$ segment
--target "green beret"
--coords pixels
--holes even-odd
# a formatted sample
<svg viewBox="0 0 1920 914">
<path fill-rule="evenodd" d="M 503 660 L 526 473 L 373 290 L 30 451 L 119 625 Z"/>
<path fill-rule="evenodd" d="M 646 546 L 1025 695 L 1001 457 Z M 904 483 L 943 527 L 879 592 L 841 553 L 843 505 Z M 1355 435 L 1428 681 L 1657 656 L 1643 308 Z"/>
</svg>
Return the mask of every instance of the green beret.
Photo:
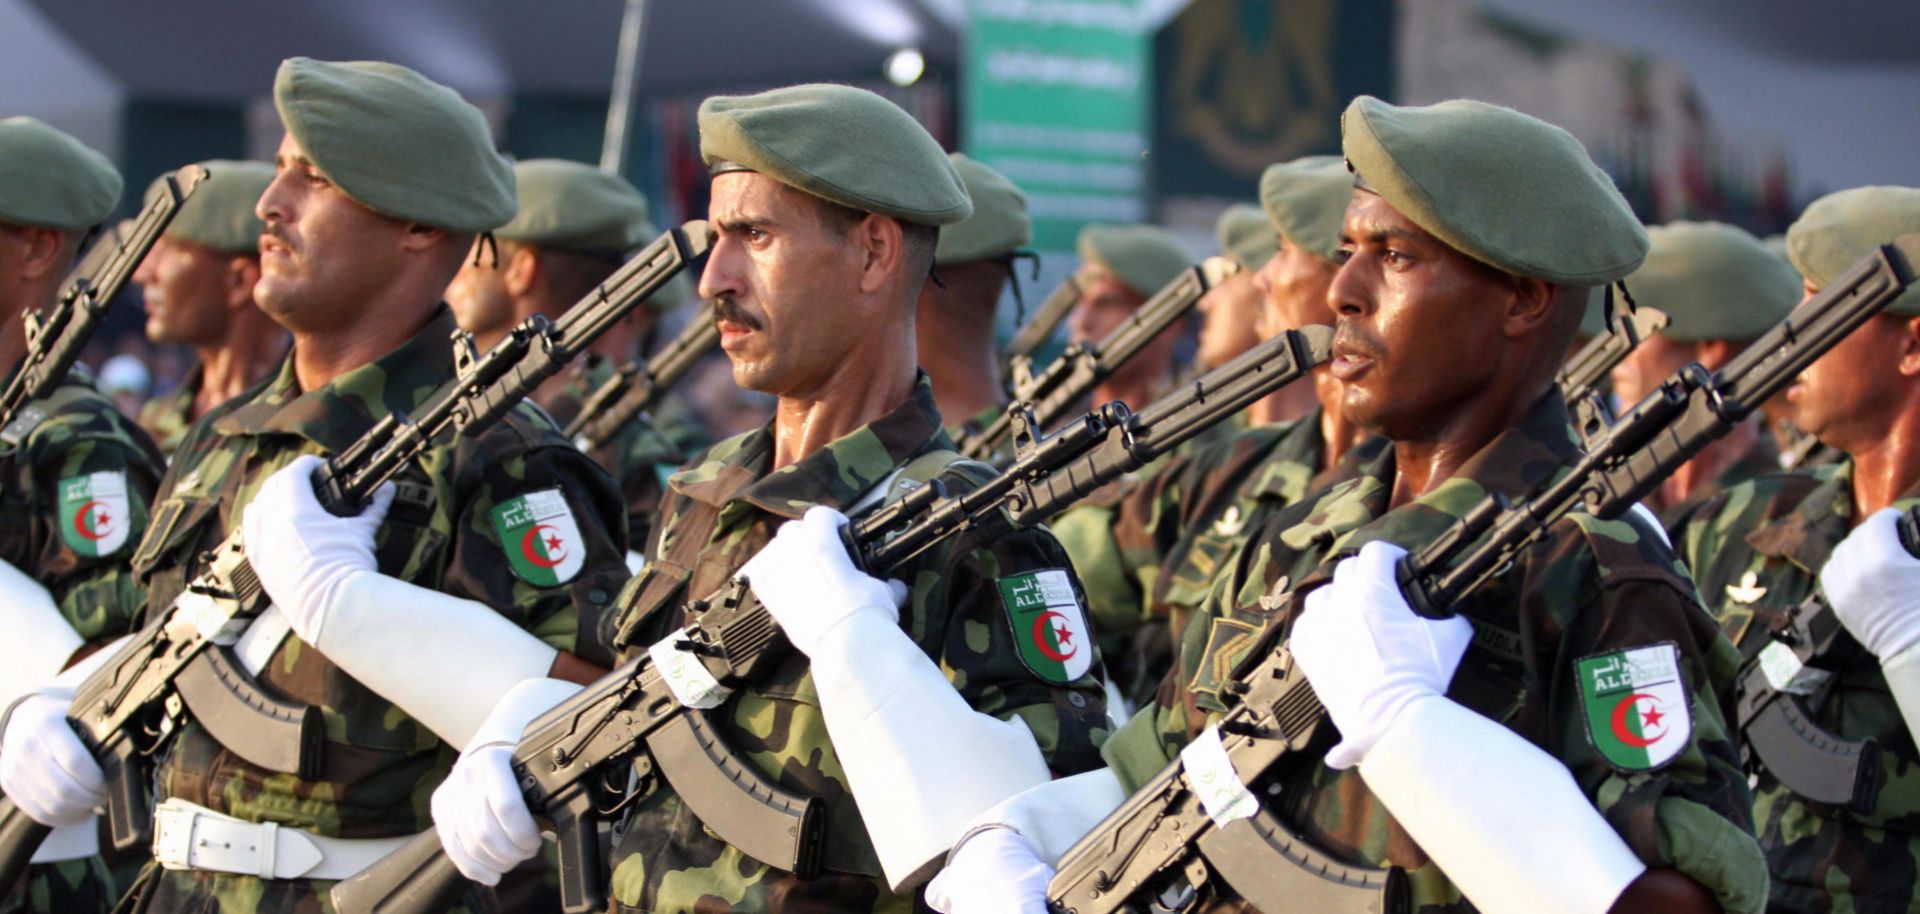
<svg viewBox="0 0 1920 914">
<path fill-rule="evenodd" d="M 263 222 L 255 213 L 256 204 L 276 175 L 274 166 L 261 162 L 222 160 L 209 160 L 198 164 L 207 170 L 208 176 L 188 199 L 167 229 L 167 234 L 222 253 L 239 254 L 257 251 L 258 239 L 263 230 Z M 165 175 L 151 183 L 144 198 L 150 202 L 163 191 Z"/>
<path fill-rule="evenodd" d="M 1258 271 L 1278 250 L 1278 235 L 1274 226 L 1260 207 L 1248 204 L 1234 204 L 1223 211 L 1216 223 L 1216 236 L 1221 251 L 1248 271 Z"/>
<path fill-rule="evenodd" d="M 1087 225 L 1078 236 L 1078 253 L 1082 260 L 1102 267 L 1138 295 L 1150 297 L 1176 278 L 1184 270 L 1193 265 L 1191 258 L 1168 230 L 1152 225 L 1095 225 Z"/>
<path fill-rule="evenodd" d="M 1343 159 L 1336 156 L 1307 156 L 1289 162 L 1271 165 L 1263 172 L 1259 184 L 1259 195 L 1263 211 L 1282 237 L 1328 264 L 1337 262 L 1344 216 L 1353 194 L 1354 180 Z"/>
<path fill-rule="evenodd" d="M 101 222 L 113 210 L 124 188 L 123 179 L 107 158 L 67 134 L 30 117 L 19 116 L 0 120 L 0 220 L 16 225 L 83 231 Z"/>
<path fill-rule="evenodd" d="M 1800 282 L 1788 263 L 1770 253 L 1758 239 L 1743 230 L 1720 223 L 1678 222 L 1648 229 L 1651 249 L 1641 268 L 1626 278 L 1626 284 L 1638 303 L 1663 311 L 1671 321 L 1661 333 L 1682 343 L 1715 340 L 1748 341 L 1757 338 L 1780 322 L 1800 300 Z"/>
<path fill-rule="evenodd" d="M 282 62 L 274 83 L 274 99 L 283 123 L 314 165 L 352 198 L 370 209 L 396 219 L 454 231 L 475 233 L 493 230 L 511 220 L 517 208 L 513 171 L 508 161 L 495 151 L 484 116 L 455 92 L 403 66 L 382 62 L 325 62 L 297 56 Z"/>
<path fill-rule="evenodd" d="M 1032 242 L 1032 226 L 1026 195 L 1008 179 L 993 168 L 959 153 L 951 153 L 949 158 L 972 202 L 974 212 L 964 220 L 941 229 L 935 256 L 935 265 L 961 263 L 1009 255 Z"/>
<path fill-rule="evenodd" d="M 1609 177 L 1593 163 L 1582 145 L 1565 130 L 1507 108 L 1469 100 L 1456 100 L 1425 107 L 1399 107 L 1362 95 L 1347 108 L 1342 119 L 1343 151 L 1362 181 L 1407 218 L 1458 251 L 1508 273 L 1566 285 L 1596 286 L 1622 279 L 1639 266 L 1649 248 L 1645 230 Z"/>
<path fill-rule="evenodd" d="M 513 167 L 520 203 L 518 215 L 495 232 L 496 237 L 559 250 L 596 253 L 623 253 L 637 247 L 659 234 L 649 223 L 647 200 L 625 178 L 589 165 L 558 159 L 536 159 L 517 162 Z"/>
<path fill-rule="evenodd" d="M 1787 232 L 1788 255 L 1795 269 L 1817 289 L 1823 288 L 1860 258 L 1870 254 L 1876 246 L 1892 243 L 1899 235 L 1920 232 L 1920 188 L 1889 186 L 1870 186 L 1835 192 L 1813 202 Z M 1888 306 L 1885 312 L 1905 316 L 1920 316 L 1920 285 L 1910 286 Z"/>
<path fill-rule="evenodd" d="M 697 111 L 702 157 L 713 173 L 741 170 L 758 172 L 807 193 L 864 212 L 927 225 L 950 225 L 966 219 L 974 210 L 961 180 L 942 148 L 922 126 L 898 106 L 870 91 L 838 84 L 806 84 L 772 90 L 749 96 L 717 96 L 706 99 Z"/>
</svg>

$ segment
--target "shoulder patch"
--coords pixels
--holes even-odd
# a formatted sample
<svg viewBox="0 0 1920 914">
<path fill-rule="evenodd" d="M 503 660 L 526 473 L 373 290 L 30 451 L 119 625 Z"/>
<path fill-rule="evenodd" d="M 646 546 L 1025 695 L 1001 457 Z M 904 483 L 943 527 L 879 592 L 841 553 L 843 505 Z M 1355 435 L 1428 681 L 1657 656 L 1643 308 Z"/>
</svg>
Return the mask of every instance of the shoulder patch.
<svg viewBox="0 0 1920 914">
<path fill-rule="evenodd" d="M 1588 656 L 1574 664 L 1590 743 L 1609 765 L 1625 773 L 1654 771 L 1674 759 L 1689 745 L 1692 733 L 1690 700 L 1680 666 L 1678 649 L 1673 641 Z"/>
<path fill-rule="evenodd" d="M 56 507 L 62 541 L 78 555 L 93 557 L 112 555 L 126 544 L 132 524 L 125 471 L 102 471 L 64 478 L 58 482 Z"/>
<path fill-rule="evenodd" d="M 1091 628 L 1067 572 L 1062 569 L 1047 569 L 998 579 L 997 586 L 1008 614 L 1012 634 L 1023 664 L 1040 679 L 1056 685 L 1068 685 L 1090 670 L 1094 650 Z"/>
<path fill-rule="evenodd" d="M 587 547 L 565 497 L 558 488 L 524 494 L 498 504 L 491 510 L 491 519 L 515 576 L 535 586 L 548 587 L 564 584 L 572 580 L 582 568 Z"/>
</svg>

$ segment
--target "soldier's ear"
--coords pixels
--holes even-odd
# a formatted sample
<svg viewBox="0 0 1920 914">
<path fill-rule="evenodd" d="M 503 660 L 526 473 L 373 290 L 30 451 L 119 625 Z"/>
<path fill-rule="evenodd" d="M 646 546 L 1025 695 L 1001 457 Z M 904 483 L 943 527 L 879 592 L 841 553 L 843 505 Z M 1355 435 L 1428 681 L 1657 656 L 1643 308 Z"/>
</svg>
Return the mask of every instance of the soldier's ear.
<svg viewBox="0 0 1920 914">
<path fill-rule="evenodd" d="M 1545 280 L 1533 277 L 1509 276 L 1512 295 L 1506 306 L 1502 328 L 1507 336 L 1516 338 L 1531 335 L 1551 326 L 1560 309 L 1560 287 Z"/>
<path fill-rule="evenodd" d="M 508 243 L 510 248 L 505 257 L 501 269 L 502 278 L 508 293 L 516 297 L 525 296 L 533 286 L 543 269 L 543 265 L 535 251 L 527 245 Z"/>
<path fill-rule="evenodd" d="M 229 262 L 226 278 L 226 305 L 231 310 L 253 306 L 254 289 L 261 272 L 260 264 L 257 256 L 244 255 L 233 257 Z"/>
<path fill-rule="evenodd" d="M 1898 369 L 1902 376 L 1908 378 L 1920 378 L 1920 316 L 1903 318 L 1900 325 L 1903 331 L 1900 340 L 1900 357 L 1898 363 Z"/>
</svg>

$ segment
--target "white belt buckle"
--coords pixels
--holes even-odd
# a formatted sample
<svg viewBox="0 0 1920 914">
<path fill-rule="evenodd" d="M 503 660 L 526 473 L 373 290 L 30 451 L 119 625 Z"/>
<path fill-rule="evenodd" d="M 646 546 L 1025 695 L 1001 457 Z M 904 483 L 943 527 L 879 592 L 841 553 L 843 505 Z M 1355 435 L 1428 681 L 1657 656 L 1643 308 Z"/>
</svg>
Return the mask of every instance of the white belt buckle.
<svg viewBox="0 0 1920 914">
<path fill-rule="evenodd" d="M 155 808 L 154 823 L 154 835 L 152 849 L 155 860 L 168 870 L 183 870 L 191 868 L 193 834 L 198 814 L 195 810 L 181 807 L 169 799 Z"/>
</svg>

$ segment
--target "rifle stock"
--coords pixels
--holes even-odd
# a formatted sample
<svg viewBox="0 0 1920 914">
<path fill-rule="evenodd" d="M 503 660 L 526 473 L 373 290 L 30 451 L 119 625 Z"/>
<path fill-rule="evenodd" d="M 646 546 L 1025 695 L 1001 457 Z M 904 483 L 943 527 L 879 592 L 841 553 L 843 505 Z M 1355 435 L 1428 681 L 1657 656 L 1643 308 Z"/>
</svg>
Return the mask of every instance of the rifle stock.
<svg viewBox="0 0 1920 914">
<path fill-rule="evenodd" d="M 158 751 L 169 697 L 180 695 L 176 682 L 191 666 L 208 664 L 210 651 L 232 643 L 270 602 L 245 557 L 241 533 L 236 529 L 210 554 L 205 567 L 175 602 L 117 650 L 111 659 L 77 688 L 68 719 L 108 776 L 108 818 L 115 848 L 132 849 L 146 843 L 152 819 L 145 794 L 145 760 Z M 667 232 L 551 327 L 542 318 L 525 323 L 486 355 L 464 359 L 458 375 L 440 388 L 416 421 L 392 413 L 315 472 L 315 495 L 334 515 L 354 515 L 378 487 L 430 448 L 446 433 L 477 435 L 603 331 L 705 249 L 709 239 L 704 221 Z M 196 670 L 205 689 L 196 691 L 197 714 L 223 718 L 223 725 L 252 718 L 284 735 L 288 723 L 279 707 L 257 701 L 258 692 L 230 688 L 235 681 L 252 684 L 236 670 Z M 305 742 L 295 751 L 244 740 L 229 749 L 257 751 L 260 764 L 306 769 L 320 764 Z M 0 867 L 29 860 L 46 832 L 20 828 L 0 834 Z M 0 886 L 13 884 L 21 872 L 0 868 Z M 313 739 L 318 731 L 305 730 L 299 738 Z"/>
<path fill-rule="evenodd" d="M 1492 493 L 1440 536 L 1403 560 L 1398 573 L 1403 593 L 1414 611 L 1432 618 L 1450 617 L 1458 600 L 1504 569 L 1570 511 L 1583 510 L 1603 518 L 1615 518 L 1705 445 L 1738 423 L 1849 332 L 1885 307 L 1912 281 L 1920 259 L 1920 235 L 1909 235 L 1863 259 L 1716 375 L 1689 365 L 1610 427 L 1565 472 L 1520 503 Z M 1064 855 L 1048 893 L 1053 911 L 1090 914 L 1127 910 L 1133 899 L 1183 890 L 1202 891 L 1214 874 L 1246 898 L 1293 907 L 1294 892 L 1326 892 L 1303 911 L 1404 911 L 1404 878 L 1393 871 L 1351 867 L 1329 870 L 1326 858 L 1301 852 L 1310 846 L 1276 819 L 1257 817 L 1249 831 L 1274 847 L 1267 866 L 1211 864 L 1209 834 L 1219 843 L 1233 840 L 1202 811 L 1182 760 L 1178 758 Z M 1318 761 L 1332 730 L 1323 707 L 1281 641 L 1282 626 L 1271 625 L 1236 669 L 1223 695 L 1232 705 L 1216 727 L 1236 778 L 1259 798 L 1292 766 Z M 1287 594 L 1267 597 L 1279 606 Z"/>
<path fill-rule="evenodd" d="M 726 745 L 705 711 L 681 706 L 649 650 L 636 656 L 526 727 L 513 764 L 529 808 L 561 825 L 552 812 L 628 761 L 647 775 L 657 771 L 705 824 L 728 843 L 767 865 L 806 876 L 816 871 L 824 843 L 824 816 L 816 799 L 793 796 L 759 774 Z M 857 564 L 881 576 L 963 530 L 984 539 L 1045 517 L 1300 376 L 1329 357 L 1332 329 L 1315 326 L 1276 337 L 1137 415 L 1114 403 L 1031 448 L 1009 469 L 972 492 L 949 496 L 938 479 L 849 524 L 843 531 Z M 692 622 L 663 641 L 674 663 L 698 663 L 715 682 L 730 689 L 752 681 L 783 656 L 788 646 L 774 619 L 753 596 L 747 581 L 736 579 L 719 592 L 687 605 Z M 379 864 L 335 885 L 331 898 L 341 914 L 433 914 L 450 906 L 459 891 L 414 874 L 446 865 L 435 831 L 414 838 L 405 863 Z M 565 908 L 571 914 L 605 907 L 605 895 L 582 883 L 582 905 Z M 593 847 L 582 836 L 561 834 L 562 872 L 566 874 L 568 849 Z M 1149 421 L 1169 422 L 1170 430 L 1157 435 Z M 430 883 L 442 889 L 437 895 L 411 887 Z M 575 872 L 597 873 L 583 860 Z"/>
</svg>

